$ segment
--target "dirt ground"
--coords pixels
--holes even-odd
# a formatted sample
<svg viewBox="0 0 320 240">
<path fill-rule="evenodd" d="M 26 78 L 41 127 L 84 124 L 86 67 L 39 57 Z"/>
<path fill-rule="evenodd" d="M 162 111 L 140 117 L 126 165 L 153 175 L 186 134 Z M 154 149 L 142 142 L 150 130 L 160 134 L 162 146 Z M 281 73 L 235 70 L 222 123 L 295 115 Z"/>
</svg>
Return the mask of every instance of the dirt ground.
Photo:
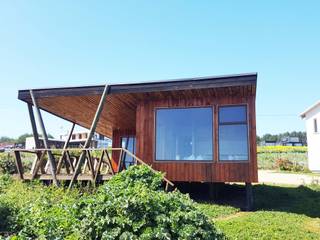
<svg viewBox="0 0 320 240">
<path fill-rule="evenodd" d="M 259 170 L 258 175 L 259 179 L 259 183 L 267 183 L 282 184 L 297 185 L 316 184 L 320 184 L 320 176 L 318 175 L 306 174 L 300 173 L 302 174 L 294 173 L 283 173 L 275 171 L 269 170 Z"/>
</svg>

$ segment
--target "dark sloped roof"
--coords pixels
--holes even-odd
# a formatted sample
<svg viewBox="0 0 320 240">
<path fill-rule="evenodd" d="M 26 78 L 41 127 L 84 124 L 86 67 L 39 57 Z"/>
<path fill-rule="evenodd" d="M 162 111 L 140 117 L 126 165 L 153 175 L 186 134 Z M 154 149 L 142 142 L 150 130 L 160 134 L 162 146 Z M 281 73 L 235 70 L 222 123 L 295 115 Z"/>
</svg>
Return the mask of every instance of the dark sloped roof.
<svg viewBox="0 0 320 240">
<path fill-rule="evenodd" d="M 193 89 L 215 88 L 220 87 L 245 86 L 248 85 L 256 85 L 257 73 L 248 73 L 246 74 L 241 74 L 218 76 L 201 77 L 169 80 L 161 81 L 157 81 L 123 84 L 111 84 L 109 94 L 130 93 L 139 93 L 163 91 L 188 90 Z M 48 88 L 34 89 L 34 94 L 43 97 L 66 96 L 96 95 L 101 95 L 105 85 L 96 85 L 94 86 L 61 87 L 57 88 Z M 29 90 L 19 90 L 18 97 L 21 101 L 30 98 Z"/>
</svg>

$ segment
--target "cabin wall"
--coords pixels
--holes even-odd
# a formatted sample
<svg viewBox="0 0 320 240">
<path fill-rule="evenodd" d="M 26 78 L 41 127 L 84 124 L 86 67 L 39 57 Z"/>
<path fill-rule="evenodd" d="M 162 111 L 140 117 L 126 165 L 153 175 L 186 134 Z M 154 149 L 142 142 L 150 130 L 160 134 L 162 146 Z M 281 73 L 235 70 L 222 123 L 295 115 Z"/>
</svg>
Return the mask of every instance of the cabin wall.
<svg viewBox="0 0 320 240">
<path fill-rule="evenodd" d="M 166 177 L 173 181 L 202 182 L 258 182 L 257 169 L 256 146 L 256 129 L 255 106 L 255 96 L 251 95 L 244 97 L 237 96 L 231 97 L 221 97 L 217 98 L 209 97 L 193 99 L 171 99 L 148 101 L 144 101 L 138 104 L 136 115 L 136 147 L 137 151 L 136 155 L 144 161 L 151 165 L 155 169 L 166 173 Z M 214 159 L 210 162 L 173 161 L 155 161 L 155 108 L 160 107 L 198 107 L 201 106 L 214 106 Z M 231 162 L 218 162 L 218 138 L 217 134 L 218 124 L 218 117 L 217 106 L 230 105 L 233 104 L 247 104 L 248 116 L 249 161 L 243 162 L 229 161 Z"/>
</svg>

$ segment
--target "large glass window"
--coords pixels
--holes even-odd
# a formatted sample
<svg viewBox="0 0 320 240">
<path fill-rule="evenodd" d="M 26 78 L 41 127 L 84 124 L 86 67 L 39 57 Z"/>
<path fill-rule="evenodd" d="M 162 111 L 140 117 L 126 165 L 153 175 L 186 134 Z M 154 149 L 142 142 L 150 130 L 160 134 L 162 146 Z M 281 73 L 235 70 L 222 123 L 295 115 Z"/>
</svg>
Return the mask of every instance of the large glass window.
<svg viewBox="0 0 320 240">
<path fill-rule="evenodd" d="M 246 106 L 228 106 L 224 107 L 220 107 L 219 110 L 219 160 L 236 160 L 234 161 L 243 160 L 248 160 L 248 135 L 247 114 L 247 110 Z"/>
<path fill-rule="evenodd" d="M 213 160 L 213 112 L 211 107 L 197 108 L 181 108 L 159 109 L 156 110 L 156 160 L 198 161 Z"/>
</svg>

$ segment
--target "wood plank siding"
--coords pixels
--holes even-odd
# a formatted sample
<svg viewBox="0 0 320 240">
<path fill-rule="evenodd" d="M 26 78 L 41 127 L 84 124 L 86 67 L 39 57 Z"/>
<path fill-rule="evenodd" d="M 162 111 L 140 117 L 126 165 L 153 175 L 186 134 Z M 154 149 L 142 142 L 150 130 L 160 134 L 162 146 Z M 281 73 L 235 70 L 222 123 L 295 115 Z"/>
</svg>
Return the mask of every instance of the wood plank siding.
<svg viewBox="0 0 320 240">
<path fill-rule="evenodd" d="M 255 104 L 255 96 L 248 92 L 250 89 L 237 88 L 230 91 L 226 89 L 216 89 L 215 93 L 218 93 L 219 97 L 214 96 L 194 97 L 194 95 L 185 95 L 185 97 L 178 99 L 167 98 L 163 100 L 145 101 L 138 105 L 136 115 L 136 139 L 137 156 L 144 160 L 158 170 L 166 173 L 168 178 L 173 181 L 208 182 L 258 182 L 257 171 L 256 146 Z M 200 107 L 203 106 L 212 106 L 214 110 L 214 159 L 208 162 L 184 161 L 155 161 L 155 108 L 162 108 L 187 107 Z M 248 113 L 249 147 L 249 161 L 228 161 L 218 162 L 218 121 L 217 119 L 219 106 L 237 105 L 242 104 L 247 105 Z"/>
<path fill-rule="evenodd" d="M 258 181 L 257 170 L 256 147 L 256 119 L 255 114 L 256 74 L 245 74 L 216 77 L 194 78 L 180 80 L 134 84 L 128 84 L 110 85 L 110 90 L 99 121 L 97 125 L 96 132 L 113 139 L 113 147 L 121 147 L 121 137 L 136 134 L 136 155 L 155 169 L 165 172 L 169 180 L 176 181 L 199 182 L 254 182 Z M 214 111 L 214 124 L 213 129 L 214 135 L 213 144 L 215 149 L 212 161 L 202 162 L 180 161 L 155 161 L 155 109 L 161 107 L 169 108 L 176 107 L 200 107 L 203 106 L 212 106 Z M 33 90 L 40 109 L 77 124 L 86 128 L 90 127 L 100 100 L 104 85 L 99 86 L 66 88 L 38 89 Z M 249 147 L 249 161 L 227 162 L 218 162 L 218 107 L 232 104 L 247 104 Z M 19 99 L 32 105 L 32 102 L 28 90 L 20 90 Z M 113 158 L 116 162 L 119 156 L 113 154 Z M 117 166 L 115 161 L 113 165 L 115 170 Z"/>
</svg>

